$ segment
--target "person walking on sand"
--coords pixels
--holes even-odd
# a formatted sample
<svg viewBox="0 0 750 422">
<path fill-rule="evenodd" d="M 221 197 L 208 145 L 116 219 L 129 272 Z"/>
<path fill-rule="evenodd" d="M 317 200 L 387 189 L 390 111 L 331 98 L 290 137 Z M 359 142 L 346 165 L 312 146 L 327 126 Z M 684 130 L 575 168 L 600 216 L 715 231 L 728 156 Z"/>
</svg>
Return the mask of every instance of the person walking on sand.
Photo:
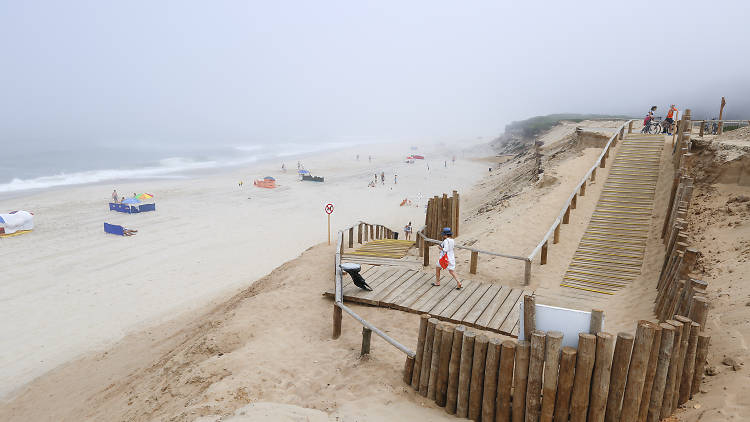
<svg viewBox="0 0 750 422">
<path fill-rule="evenodd" d="M 118 195 L 116 191 L 117 190 L 113 190 L 112 197 L 113 203 L 118 203 Z"/>
<path fill-rule="evenodd" d="M 238 184 L 240 190 L 244 189 L 243 188 L 243 182 L 241 179 Z"/>
<path fill-rule="evenodd" d="M 438 248 L 440 250 L 439 259 L 436 268 L 436 281 L 431 284 L 434 286 L 440 286 L 440 277 L 441 269 L 447 269 L 454 280 L 456 281 L 457 285 L 456 290 L 460 290 L 462 286 L 455 273 L 455 259 L 454 250 L 455 242 L 452 238 L 451 227 L 445 227 L 442 231 L 442 241 Z"/>
<path fill-rule="evenodd" d="M 411 236 L 412 228 L 412 224 L 410 221 L 407 226 L 404 227 L 405 236 L 405 240 L 410 240 Z"/>
<path fill-rule="evenodd" d="M 385 176 L 384 171 L 381 171 L 381 182 L 384 186 Z"/>
<path fill-rule="evenodd" d="M 397 174 L 394 173 L 394 184 L 397 184 L 397 176 L 398 178 Z"/>
</svg>

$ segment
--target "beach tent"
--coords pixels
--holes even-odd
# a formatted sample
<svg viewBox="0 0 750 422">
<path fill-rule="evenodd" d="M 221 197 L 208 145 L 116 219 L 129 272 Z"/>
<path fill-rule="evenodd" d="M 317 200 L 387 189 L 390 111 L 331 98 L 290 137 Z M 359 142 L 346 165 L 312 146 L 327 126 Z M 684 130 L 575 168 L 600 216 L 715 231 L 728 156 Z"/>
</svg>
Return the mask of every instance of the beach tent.
<svg viewBox="0 0 750 422">
<path fill-rule="evenodd" d="M 6 236 L 24 233 L 33 230 L 33 214 L 27 211 L 19 210 L 20 211 L 15 211 L 5 214 L 0 214 L 0 235 Z"/>
</svg>

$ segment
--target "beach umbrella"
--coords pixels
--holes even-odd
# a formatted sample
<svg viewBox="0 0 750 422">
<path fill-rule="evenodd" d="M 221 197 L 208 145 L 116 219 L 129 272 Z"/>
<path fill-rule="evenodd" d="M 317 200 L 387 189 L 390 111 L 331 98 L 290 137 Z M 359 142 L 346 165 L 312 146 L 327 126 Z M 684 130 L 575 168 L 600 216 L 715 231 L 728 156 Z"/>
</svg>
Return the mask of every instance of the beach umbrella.
<svg viewBox="0 0 750 422">
<path fill-rule="evenodd" d="M 142 202 L 139 199 L 135 198 L 128 198 L 122 201 L 123 204 L 137 204 Z"/>
<path fill-rule="evenodd" d="M 143 194 L 139 194 L 136 198 L 141 200 L 152 199 L 153 197 L 153 195 L 148 193 L 141 193 Z"/>
</svg>

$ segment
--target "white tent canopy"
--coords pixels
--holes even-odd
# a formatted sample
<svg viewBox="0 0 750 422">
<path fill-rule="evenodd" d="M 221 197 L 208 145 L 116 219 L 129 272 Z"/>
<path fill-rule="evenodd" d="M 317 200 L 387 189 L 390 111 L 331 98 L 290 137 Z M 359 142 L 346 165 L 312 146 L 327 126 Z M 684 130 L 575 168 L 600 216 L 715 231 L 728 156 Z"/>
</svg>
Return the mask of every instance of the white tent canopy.
<svg viewBox="0 0 750 422">
<path fill-rule="evenodd" d="M 33 229 L 33 215 L 29 212 L 21 210 L 12 213 L 4 214 L 0 214 L 0 228 L 4 229 L 4 234 L 11 234 L 18 231 L 31 230 Z"/>
</svg>

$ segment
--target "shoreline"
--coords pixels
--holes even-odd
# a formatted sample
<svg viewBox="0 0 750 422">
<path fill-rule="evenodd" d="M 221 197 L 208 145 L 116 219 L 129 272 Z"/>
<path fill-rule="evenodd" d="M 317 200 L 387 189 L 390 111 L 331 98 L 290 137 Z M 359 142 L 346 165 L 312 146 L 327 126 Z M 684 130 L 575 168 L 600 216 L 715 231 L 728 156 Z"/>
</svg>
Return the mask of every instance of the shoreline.
<svg viewBox="0 0 750 422">
<path fill-rule="evenodd" d="M 132 181 L 118 185 L 118 192 L 149 191 L 135 186 L 154 185 L 158 212 L 141 215 L 121 215 L 105 210 L 110 191 L 102 187 L 106 182 L 48 190 L 1 201 L 5 205 L 27 201 L 37 213 L 36 231 L 14 239 L 13 246 L 24 258 L 8 271 L 11 282 L 4 286 L 6 307 L 0 314 L 8 323 L 1 336 L 8 361 L 3 363 L 1 400 L 6 401 L 34 379 L 76 357 L 108 348 L 129 334 L 163 323 L 176 315 L 187 314 L 224 300 L 326 239 L 322 207 L 328 200 L 337 203 L 332 229 L 340 221 L 371 216 L 399 228 L 409 220 L 420 221 L 423 209 L 398 207 L 401 196 L 415 198 L 418 193 L 432 194 L 473 186 L 486 171 L 485 165 L 466 158 L 455 169 L 439 167 L 427 175 L 423 168 L 402 163 L 403 147 L 372 147 L 379 150 L 375 163 L 355 161 L 353 151 L 361 146 L 304 156 L 306 166 L 320 169 L 319 174 L 327 177 L 324 185 L 297 182 L 292 170 L 278 176 L 280 187 L 274 191 L 254 188 L 246 178 L 244 190 L 237 189 L 237 174 L 273 172 L 270 164 L 234 169 L 224 169 L 206 176 L 180 180 Z M 138 229 L 138 236 L 122 239 L 101 234 L 101 220 Z M 366 188 L 372 170 L 382 168 L 390 178 L 394 169 L 398 169 L 398 186 L 387 180 L 385 186 Z M 271 239 L 270 243 L 257 244 L 251 239 Z M 30 274 L 22 268 L 35 266 L 36 270 Z M 20 362 L 11 356 L 26 356 Z M 312 226 L 320 218 L 320 229 Z"/>
</svg>

